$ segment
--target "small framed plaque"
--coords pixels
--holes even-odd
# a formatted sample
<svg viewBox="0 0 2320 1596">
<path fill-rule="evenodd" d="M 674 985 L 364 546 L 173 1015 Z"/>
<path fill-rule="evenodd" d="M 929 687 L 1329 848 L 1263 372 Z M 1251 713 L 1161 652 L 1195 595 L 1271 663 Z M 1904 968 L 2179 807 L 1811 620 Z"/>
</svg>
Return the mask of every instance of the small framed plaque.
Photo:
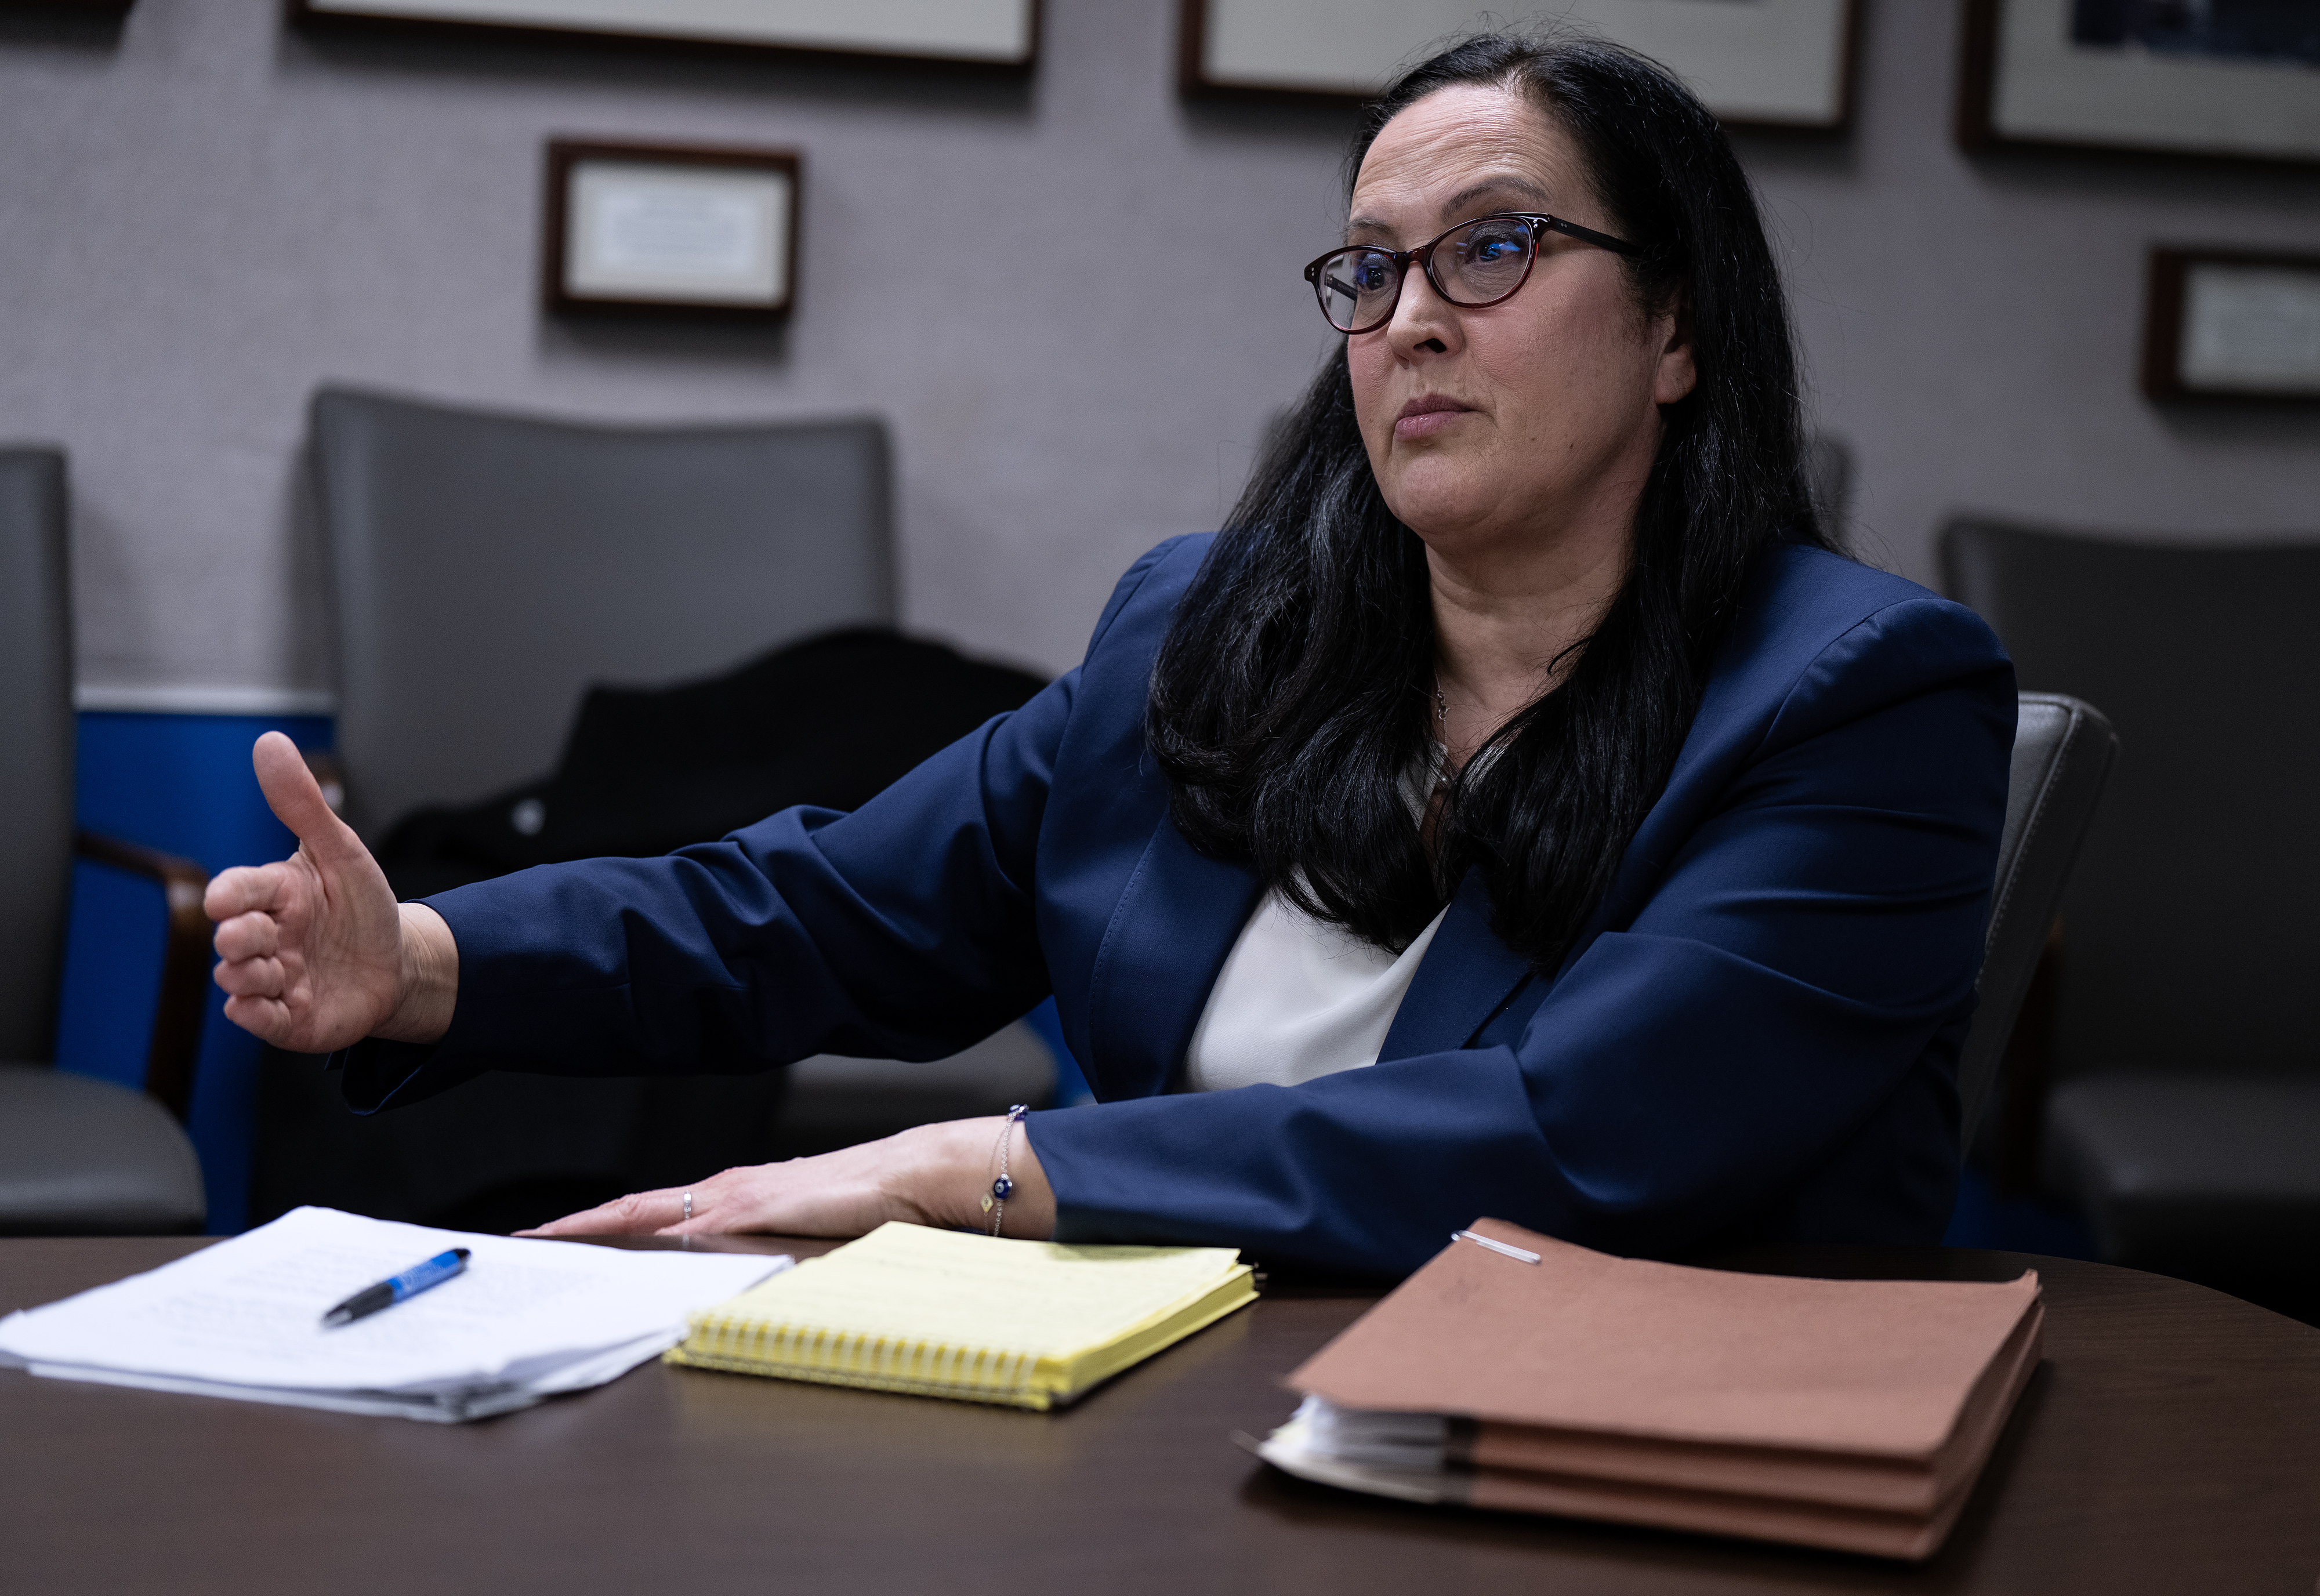
<svg viewBox="0 0 2320 1596">
<path fill-rule="evenodd" d="M 2151 251 L 2141 386 L 2147 396 L 2160 400 L 2222 399 L 2320 404 L 2320 255 L 2214 249 L 2161 247 Z"/>
<path fill-rule="evenodd" d="M 793 304 L 801 165 L 795 151 L 557 141 L 548 146 L 544 295 L 548 309 L 560 313 L 653 313 L 754 320 L 784 318 Z"/>
</svg>

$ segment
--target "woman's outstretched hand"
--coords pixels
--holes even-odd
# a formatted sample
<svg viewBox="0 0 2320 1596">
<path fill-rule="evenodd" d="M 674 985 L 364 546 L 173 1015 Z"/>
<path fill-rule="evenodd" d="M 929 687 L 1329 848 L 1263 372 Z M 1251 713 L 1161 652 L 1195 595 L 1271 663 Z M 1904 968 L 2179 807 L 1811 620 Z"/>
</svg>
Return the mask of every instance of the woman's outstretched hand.
<svg viewBox="0 0 2320 1596">
<path fill-rule="evenodd" d="M 216 924 L 216 982 L 228 994 L 227 1018 L 276 1047 L 300 1053 L 328 1053 L 374 1034 L 411 1041 L 433 1041 L 448 1028 L 456 993 L 457 947 L 442 918 L 421 904 L 398 905 L 380 868 L 355 833 L 331 812 L 294 743 L 280 732 L 267 732 L 255 744 L 252 764 L 270 808 L 300 840 L 296 853 L 282 863 L 223 870 L 209 884 L 204 907 Z"/>
<path fill-rule="evenodd" d="M 757 1232 L 811 1237 L 856 1237 L 889 1220 L 950 1228 L 989 1229 L 991 1217 L 979 1204 L 1001 1169 L 997 1146 L 1003 1118 L 992 1117 L 924 1126 L 877 1141 L 812 1157 L 728 1170 L 690 1186 L 635 1193 L 518 1235 L 553 1238 L 627 1234 L 676 1236 Z M 1054 1195 L 1024 1129 L 1010 1125 L 1008 1173 L 1013 1186 L 1004 1211 L 1005 1236 L 1047 1238 L 1056 1225 Z M 689 1192 L 691 1219 L 684 1217 Z"/>
</svg>

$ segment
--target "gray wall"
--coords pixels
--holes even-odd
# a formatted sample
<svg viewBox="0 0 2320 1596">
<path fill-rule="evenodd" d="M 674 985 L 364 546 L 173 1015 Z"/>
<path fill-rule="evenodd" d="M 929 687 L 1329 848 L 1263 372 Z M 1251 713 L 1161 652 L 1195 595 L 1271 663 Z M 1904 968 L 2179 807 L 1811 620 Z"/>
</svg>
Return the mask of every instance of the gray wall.
<svg viewBox="0 0 2320 1596">
<path fill-rule="evenodd" d="M 906 617 L 975 648 L 1056 667 L 1072 661 L 1116 571 L 1158 537 L 1211 525 L 1237 489 L 1266 414 L 1298 389 L 1326 342 L 1295 268 L 1331 237 L 1342 113 L 1183 106 L 1172 89 L 1175 0 L 1047 0 L 1042 67 L 1029 85 L 542 43 L 385 42 L 285 34 L 278 0 L 140 0 L 119 33 L 54 23 L 0 22 L 0 437 L 59 440 L 73 451 L 82 680 L 102 686 L 327 687 L 317 556 L 295 470 L 306 395 L 323 380 L 594 418 L 677 419 L 883 412 L 896 431 Z M 1848 139 L 1744 137 L 1787 256 L 1822 423 L 1855 447 L 1862 539 L 1871 556 L 1928 581 L 1937 521 L 1955 506 L 2129 530 L 2207 533 L 2320 530 L 2320 421 L 2301 413 L 2161 413 L 2133 391 L 2143 249 L 2156 239 L 2320 246 L 2320 177 L 2094 157 L 1965 159 L 1947 141 L 1956 15 L 1932 0 L 1870 0 L 1859 124 Z M 781 333 L 571 326 L 541 318 L 536 287 L 541 143 L 554 134 L 797 146 L 807 159 L 800 311 Z M 896 237 L 940 241 L 944 299 Z"/>
</svg>

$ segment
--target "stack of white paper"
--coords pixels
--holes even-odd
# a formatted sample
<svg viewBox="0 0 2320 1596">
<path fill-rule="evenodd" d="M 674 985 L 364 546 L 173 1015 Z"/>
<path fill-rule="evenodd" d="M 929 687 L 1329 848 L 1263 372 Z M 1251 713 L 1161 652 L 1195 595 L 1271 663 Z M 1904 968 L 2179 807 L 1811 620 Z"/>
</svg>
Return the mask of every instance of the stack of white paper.
<svg viewBox="0 0 2320 1596">
<path fill-rule="evenodd" d="M 0 1356 L 46 1376 L 441 1421 L 482 1418 L 611 1381 L 682 1339 L 689 1312 L 711 1307 L 791 1265 L 789 1256 L 630 1251 L 580 1244 L 472 1235 L 302 1207 L 265 1226 L 144 1274 L 0 1320 Z M 321 1328 L 323 1311 L 358 1291 L 457 1245 L 472 1250 L 466 1273 L 401 1303 L 336 1329 Z"/>
</svg>

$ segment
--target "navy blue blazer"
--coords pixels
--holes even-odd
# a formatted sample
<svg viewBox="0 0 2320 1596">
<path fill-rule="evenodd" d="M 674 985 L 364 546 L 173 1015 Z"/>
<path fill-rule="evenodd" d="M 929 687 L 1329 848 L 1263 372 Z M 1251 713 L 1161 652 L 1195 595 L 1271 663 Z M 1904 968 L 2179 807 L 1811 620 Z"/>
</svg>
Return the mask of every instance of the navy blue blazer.
<svg viewBox="0 0 2320 1596">
<path fill-rule="evenodd" d="M 1933 1243 L 1947 1221 L 1959 1158 L 1955 1058 L 1971 1009 L 2004 804 L 2015 710 L 2012 667 L 1980 618 L 1903 580 L 1814 549 L 1780 546 L 1761 558 L 1666 788 L 1634 837 L 1607 897 L 1562 968 L 1538 974 L 1493 936 L 1479 878 L 1464 882 L 1397 1013 L 1377 1065 L 1294 1086 L 1168 1093 L 1220 965 L 1261 893 L 1250 869 L 1195 853 L 1166 817 L 1166 788 L 1140 732 L 1152 661 L 1210 539 L 1165 542 L 1127 572 L 1100 619 L 1084 664 L 849 814 L 800 807 L 670 857 L 543 866 L 431 898 L 459 945 L 459 994 L 449 1034 L 431 1048 L 367 1042 L 349 1059 L 346 1095 L 361 1111 L 420 1098 L 488 1067 L 576 1075 L 753 1071 L 818 1053 L 932 1059 L 959 1049 L 1055 993 L 1065 1033 L 1100 1102 L 1032 1115 L 1028 1131 L 1056 1193 L 1060 1239 L 1234 1244 L 1269 1262 L 1373 1275 L 1406 1274 L 1481 1214 L 1623 1254 L 1668 1255 L 1738 1237 Z"/>
</svg>

